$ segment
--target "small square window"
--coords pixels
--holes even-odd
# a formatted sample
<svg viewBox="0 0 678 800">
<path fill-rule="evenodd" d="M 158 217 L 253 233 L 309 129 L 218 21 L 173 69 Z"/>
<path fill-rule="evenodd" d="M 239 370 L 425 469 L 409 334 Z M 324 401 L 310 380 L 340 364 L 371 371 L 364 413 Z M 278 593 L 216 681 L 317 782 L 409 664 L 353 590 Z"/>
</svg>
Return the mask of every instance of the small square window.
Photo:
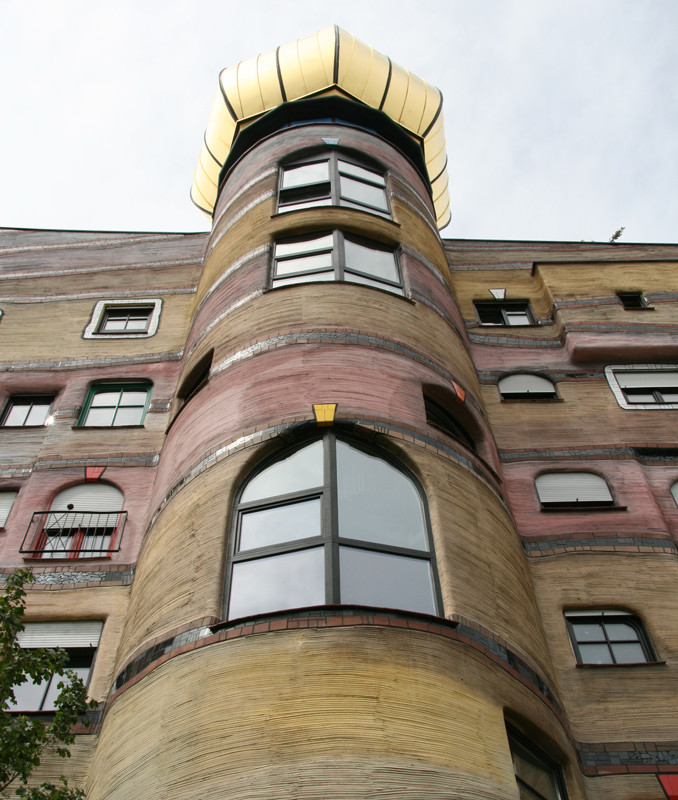
<svg viewBox="0 0 678 800">
<path fill-rule="evenodd" d="M 157 330 L 162 303 L 161 299 L 145 299 L 141 300 L 99 301 L 96 305 L 84 334 L 84 338 L 143 338 L 153 336 Z"/>
<path fill-rule="evenodd" d="M 5 407 L 0 423 L 1 427 L 33 427 L 44 426 L 54 397 L 41 395 L 11 396 Z"/>
<path fill-rule="evenodd" d="M 82 427 L 105 427 L 138 426 L 142 425 L 147 408 L 150 394 L 150 386 L 146 384 L 127 384 L 121 385 L 103 384 L 91 388 L 81 414 L 78 425 Z"/>
<path fill-rule="evenodd" d="M 474 303 L 480 324 L 484 326 L 530 326 L 535 324 L 528 301 L 488 301 Z"/>
<path fill-rule="evenodd" d="M 629 310 L 635 310 L 649 308 L 649 307 L 645 298 L 641 292 L 616 292 L 617 296 L 624 309 Z"/>
<path fill-rule="evenodd" d="M 573 611 L 565 614 L 568 630 L 578 664 L 609 665 L 646 663 L 657 660 L 642 623 L 638 618 L 623 611 L 608 610 Z"/>
</svg>

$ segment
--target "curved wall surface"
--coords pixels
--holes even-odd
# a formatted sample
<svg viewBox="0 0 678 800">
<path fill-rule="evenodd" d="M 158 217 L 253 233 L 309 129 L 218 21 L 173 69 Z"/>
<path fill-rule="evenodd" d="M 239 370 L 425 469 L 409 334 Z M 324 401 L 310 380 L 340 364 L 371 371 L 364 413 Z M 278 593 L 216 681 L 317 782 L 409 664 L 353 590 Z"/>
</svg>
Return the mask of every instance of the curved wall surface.
<svg viewBox="0 0 678 800">
<path fill-rule="evenodd" d="M 90 800 L 143 795 L 150 798 L 361 797 L 398 790 L 400 797 L 509 797 L 516 793 L 504 717 L 525 721 L 549 739 L 564 765 L 575 763 L 522 547 L 504 498 L 500 465 L 433 215 L 428 189 L 407 159 L 377 134 L 337 125 L 313 124 L 283 130 L 259 143 L 233 167 L 218 201 L 167 435 L 149 506 L 155 510 L 138 563 L 116 666 L 116 676 L 88 786 Z M 312 405 L 336 402 L 335 431 L 398 462 L 417 479 L 425 496 L 440 590 L 439 618 L 392 609 L 345 608 L 285 611 L 221 625 L 233 507 L 240 484 L 266 458 L 317 432 Z M 345 279 L 272 286 L 275 242 L 334 231 L 397 253 L 403 294 Z M 280 164 L 332 150 L 384 173 L 391 218 L 356 208 L 332 205 L 277 211 Z M 443 421 L 431 415 L 431 399 L 444 410 Z M 570 797 L 577 797 L 577 776 L 571 778 Z M 205 364 L 204 380 L 190 385 Z"/>
</svg>

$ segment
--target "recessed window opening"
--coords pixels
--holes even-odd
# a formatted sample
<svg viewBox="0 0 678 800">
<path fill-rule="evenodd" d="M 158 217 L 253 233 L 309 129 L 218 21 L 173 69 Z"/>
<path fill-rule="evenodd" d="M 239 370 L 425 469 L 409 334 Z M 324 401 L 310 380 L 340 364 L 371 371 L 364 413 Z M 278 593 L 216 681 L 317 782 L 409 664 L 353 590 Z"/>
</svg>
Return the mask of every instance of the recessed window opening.
<svg viewBox="0 0 678 800">
<path fill-rule="evenodd" d="M 383 174 L 353 160 L 341 153 L 333 152 L 304 162 L 282 167 L 278 203 L 279 211 L 289 211 L 321 206 L 338 205 L 360 209 L 390 217 L 385 185 Z"/>
<path fill-rule="evenodd" d="M 471 450 L 477 452 L 477 444 L 461 422 L 457 420 L 451 411 L 444 405 L 425 394 L 424 399 L 426 415 L 426 419 L 429 424 L 451 437 L 458 440 Z"/>
<path fill-rule="evenodd" d="M 646 369 L 615 367 L 606 367 L 606 376 L 620 405 L 625 408 L 678 407 L 678 369 L 673 368 L 659 369 Z"/>
<path fill-rule="evenodd" d="M 49 511 L 35 511 L 21 547 L 21 552 L 43 559 L 108 557 L 119 549 L 127 513 L 122 511 L 124 496 L 118 488 L 102 482 L 92 482 L 72 486 L 60 492 L 53 498 Z"/>
<path fill-rule="evenodd" d="M 535 322 L 528 301 L 478 301 L 474 303 L 480 324 L 486 326 L 532 326 Z"/>
<path fill-rule="evenodd" d="M 538 496 L 542 507 L 581 507 L 614 506 L 614 501 L 606 481 L 601 476 L 588 472 L 552 472 L 539 475 L 535 481 Z"/>
<path fill-rule="evenodd" d="M 19 633 L 17 639 L 20 646 L 27 649 L 63 647 L 66 651 L 68 656 L 67 670 L 72 670 L 87 686 L 89 681 L 103 626 L 103 621 L 76 621 L 25 623 L 24 631 Z M 56 701 L 60 693 L 59 683 L 70 684 L 70 679 L 58 673 L 36 684 L 30 678 L 23 683 L 13 687 L 15 700 L 8 703 L 8 711 L 25 713 L 34 712 L 50 713 L 56 711 Z"/>
<path fill-rule="evenodd" d="M 177 395 L 182 407 L 186 405 L 208 382 L 213 359 L 213 350 L 211 349 L 200 358 L 187 374 L 178 390 Z"/>
<path fill-rule="evenodd" d="M 0 492 L 0 528 L 4 528 L 8 517 L 18 494 L 18 490 L 4 490 Z"/>
<path fill-rule="evenodd" d="M 439 606 L 438 593 L 424 499 L 414 480 L 397 466 L 379 454 L 327 431 L 321 438 L 282 454 L 247 481 L 235 508 L 230 564 L 225 595 L 228 619 L 300 607 L 333 604 L 377 606 L 436 615 Z"/>
<path fill-rule="evenodd" d="M 501 378 L 498 382 L 498 386 L 502 399 L 510 400 L 527 399 L 553 399 L 557 397 L 556 389 L 552 382 L 545 378 L 537 375 L 525 373 L 518 373 Z"/>
<path fill-rule="evenodd" d="M 346 236 L 342 231 L 337 230 L 328 233 L 275 243 L 272 287 L 322 281 L 340 281 L 360 284 L 382 289 L 400 295 L 404 293 L 401 273 L 395 250 L 368 240 Z"/>
<path fill-rule="evenodd" d="M 1 418 L 0 425 L 4 427 L 31 427 L 44 426 L 50 410 L 54 397 L 50 395 L 27 395 L 25 396 L 13 396 L 9 398 Z"/>
<path fill-rule="evenodd" d="M 645 663 L 657 660 L 642 622 L 635 616 L 624 611 L 612 610 L 567 611 L 565 616 L 577 663 L 604 665 Z"/>
<path fill-rule="evenodd" d="M 567 800 L 567 794 L 561 768 L 558 763 L 531 741 L 512 726 L 507 724 L 507 730 L 519 800 Z"/>
<path fill-rule="evenodd" d="M 158 327 L 162 304 L 162 299 L 126 299 L 124 300 L 100 300 L 95 306 L 89 323 L 84 332 L 84 338 L 88 339 L 103 338 L 145 338 L 155 334 Z"/>
<path fill-rule="evenodd" d="M 647 301 L 641 292 L 632 292 L 622 291 L 616 293 L 618 298 L 625 310 L 634 310 L 648 308 Z"/>
<path fill-rule="evenodd" d="M 78 422 L 78 426 L 87 427 L 106 427 L 141 426 L 147 410 L 151 387 L 146 383 L 125 383 L 123 384 L 97 384 L 90 389 Z"/>
</svg>

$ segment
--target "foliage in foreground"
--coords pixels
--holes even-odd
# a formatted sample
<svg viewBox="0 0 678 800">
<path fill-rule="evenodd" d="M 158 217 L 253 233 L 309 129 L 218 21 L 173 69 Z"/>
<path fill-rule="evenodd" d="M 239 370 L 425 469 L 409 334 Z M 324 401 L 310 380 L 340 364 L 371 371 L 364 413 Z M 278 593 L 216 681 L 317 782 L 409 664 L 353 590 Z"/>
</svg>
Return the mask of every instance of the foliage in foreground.
<svg viewBox="0 0 678 800">
<path fill-rule="evenodd" d="M 28 649 L 19 647 L 17 636 L 24 628 L 25 591 L 24 584 L 35 580 L 30 570 L 19 570 L 7 577 L 0 605 L 0 799 L 13 795 L 28 800 L 84 800 L 84 791 L 69 786 L 65 778 L 61 777 L 58 784 L 44 783 L 37 787 L 28 787 L 27 782 L 31 773 L 39 764 L 46 751 L 55 752 L 64 759 L 70 757 L 68 746 L 74 742 L 71 727 L 82 718 L 88 707 L 85 688 L 79 677 L 65 669 L 69 656 L 63 649 Z M 30 678 L 37 684 L 56 674 L 64 676 L 58 685 L 61 691 L 56 701 L 56 711 L 46 720 L 23 714 L 9 713 L 8 709 L 15 699 L 14 688 Z"/>
</svg>

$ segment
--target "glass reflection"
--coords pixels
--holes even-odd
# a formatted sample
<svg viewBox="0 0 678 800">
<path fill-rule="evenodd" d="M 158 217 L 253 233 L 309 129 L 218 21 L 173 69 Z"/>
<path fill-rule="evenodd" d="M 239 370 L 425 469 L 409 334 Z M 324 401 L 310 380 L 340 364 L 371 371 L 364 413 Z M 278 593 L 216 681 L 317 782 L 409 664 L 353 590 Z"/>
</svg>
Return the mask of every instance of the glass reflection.
<svg viewBox="0 0 678 800">
<path fill-rule="evenodd" d="M 320 440 L 309 445 L 278 461 L 260 473 L 250 481 L 242 495 L 241 502 L 249 502 L 321 486 L 323 482 L 323 442 Z"/>
<path fill-rule="evenodd" d="M 321 506 L 320 498 L 312 500 L 242 513 L 239 550 L 247 550 L 321 535 L 320 519 Z"/>
<path fill-rule="evenodd" d="M 234 564 L 233 566 L 228 619 L 232 619 L 285 609 L 325 604 L 324 552 L 322 547 L 318 547 Z"/>
<path fill-rule="evenodd" d="M 428 560 L 410 558 L 387 553 L 340 547 L 340 568 L 341 602 L 347 604 L 356 604 L 392 608 L 430 614 L 436 614 L 433 583 L 430 564 Z"/>
<path fill-rule="evenodd" d="M 426 551 L 428 547 L 423 509 L 419 494 L 409 478 L 382 459 L 369 455 L 343 442 L 337 441 L 337 487 L 340 537 Z"/>
<path fill-rule="evenodd" d="M 347 268 L 352 268 L 373 276 L 396 282 L 400 281 L 393 252 L 365 247 L 345 238 L 345 263 Z"/>
</svg>

